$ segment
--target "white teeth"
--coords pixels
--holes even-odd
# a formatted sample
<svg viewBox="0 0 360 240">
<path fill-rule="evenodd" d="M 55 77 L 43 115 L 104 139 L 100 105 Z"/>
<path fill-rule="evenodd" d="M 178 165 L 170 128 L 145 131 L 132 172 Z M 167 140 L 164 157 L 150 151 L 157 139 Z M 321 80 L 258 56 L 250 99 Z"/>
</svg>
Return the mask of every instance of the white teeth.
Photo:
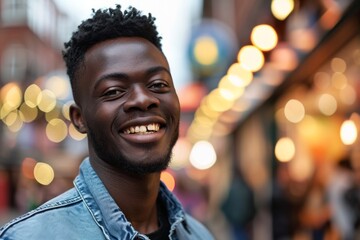
<svg viewBox="0 0 360 240">
<path fill-rule="evenodd" d="M 147 127 L 148 130 L 150 131 L 154 131 L 155 129 L 155 124 L 149 124 Z"/>
<path fill-rule="evenodd" d="M 146 132 L 147 130 L 148 129 L 144 126 L 140 126 L 139 129 L 140 132 Z"/>
<path fill-rule="evenodd" d="M 159 131 L 160 127 L 160 125 L 156 123 L 151 123 L 153 124 L 148 124 L 147 126 L 143 125 L 137 126 L 128 127 L 130 128 L 124 130 L 123 132 L 127 134 L 148 134 Z"/>
</svg>

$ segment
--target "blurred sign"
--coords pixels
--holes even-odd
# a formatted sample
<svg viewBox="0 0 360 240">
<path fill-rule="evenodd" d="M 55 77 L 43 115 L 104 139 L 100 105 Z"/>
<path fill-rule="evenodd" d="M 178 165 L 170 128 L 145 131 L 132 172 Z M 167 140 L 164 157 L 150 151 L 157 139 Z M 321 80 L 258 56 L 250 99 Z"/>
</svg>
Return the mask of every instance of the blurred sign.
<svg viewBox="0 0 360 240">
<path fill-rule="evenodd" d="M 196 26 L 193 29 L 189 43 L 189 57 L 194 74 L 201 79 L 205 79 L 217 75 L 222 75 L 234 60 L 237 50 L 237 41 L 234 32 L 228 26 L 221 22 L 215 20 L 211 20 L 204 20 Z"/>
</svg>

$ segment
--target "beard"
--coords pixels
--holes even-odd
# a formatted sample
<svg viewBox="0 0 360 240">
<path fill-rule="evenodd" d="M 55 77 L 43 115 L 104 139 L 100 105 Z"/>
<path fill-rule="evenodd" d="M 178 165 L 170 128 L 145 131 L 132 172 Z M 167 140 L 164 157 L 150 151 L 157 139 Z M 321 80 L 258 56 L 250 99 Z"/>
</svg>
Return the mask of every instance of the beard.
<svg viewBox="0 0 360 240">
<path fill-rule="evenodd" d="M 139 174 L 143 175 L 151 173 L 160 172 L 166 169 L 169 165 L 171 161 L 172 155 L 172 150 L 178 138 L 179 134 L 179 129 L 177 126 L 176 131 L 172 137 L 170 142 L 167 148 L 162 155 L 156 157 L 156 159 L 152 159 L 152 161 L 141 162 L 130 159 L 126 156 L 120 151 L 112 146 L 109 147 L 106 143 L 107 141 L 99 137 L 92 130 L 88 129 L 88 141 L 92 143 L 92 146 L 95 153 L 101 160 L 118 169 L 121 171 L 126 172 L 132 174 Z M 151 151 L 151 147 L 149 147 L 149 152 Z M 149 157 L 154 157 L 153 155 Z"/>
</svg>

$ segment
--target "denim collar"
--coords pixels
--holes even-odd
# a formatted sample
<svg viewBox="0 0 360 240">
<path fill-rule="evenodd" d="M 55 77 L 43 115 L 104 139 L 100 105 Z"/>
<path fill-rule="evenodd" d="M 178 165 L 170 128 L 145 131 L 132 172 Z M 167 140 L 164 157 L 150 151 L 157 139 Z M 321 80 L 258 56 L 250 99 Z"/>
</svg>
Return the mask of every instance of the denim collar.
<svg viewBox="0 0 360 240">
<path fill-rule="evenodd" d="M 133 239 L 140 234 L 136 231 L 115 202 L 92 167 L 88 158 L 86 158 L 82 163 L 80 167 L 80 172 L 74 181 L 75 188 L 76 188 L 97 225 L 101 228 L 108 240 L 109 239 Z M 160 187 L 159 196 L 166 205 L 168 211 L 169 221 L 171 226 L 170 235 L 174 232 L 178 224 L 182 223 L 186 226 L 185 219 L 185 213 L 181 205 L 174 195 L 165 186 L 161 181 Z"/>
</svg>

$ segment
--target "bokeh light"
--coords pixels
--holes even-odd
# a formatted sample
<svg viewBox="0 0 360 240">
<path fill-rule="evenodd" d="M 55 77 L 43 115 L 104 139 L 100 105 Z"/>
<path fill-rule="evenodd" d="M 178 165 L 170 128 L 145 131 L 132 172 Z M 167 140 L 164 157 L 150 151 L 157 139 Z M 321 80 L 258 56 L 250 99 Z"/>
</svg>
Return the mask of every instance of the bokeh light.
<svg viewBox="0 0 360 240">
<path fill-rule="evenodd" d="M 231 101 L 232 100 L 234 100 L 240 97 L 244 92 L 244 88 L 234 84 L 228 76 L 229 75 L 225 75 L 220 81 L 218 85 L 220 93 L 223 97 Z"/>
<path fill-rule="evenodd" d="M 12 132 L 17 132 L 22 128 L 23 124 L 23 122 L 21 116 L 20 117 L 21 113 L 17 110 L 15 110 L 11 112 L 3 119 L 3 122 L 7 125 L 8 129 Z"/>
<path fill-rule="evenodd" d="M 242 66 L 250 71 L 255 72 L 260 70 L 264 64 L 265 61 L 263 53 L 257 48 L 256 47 L 251 45 L 248 45 L 241 48 L 238 54 L 237 60 Z"/>
<path fill-rule="evenodd" d="M 342 124 L 340 130 L 340 137 L 342 142 L 346 145 L 351 145 L 356 141 L 357 137 L 357 133 L 358 131 L 354 121 L 350 120 L 345 120 Z"/>
<path fill-rule="evenodd" d="M 251 40 L 252 44 L 260 49 L 260 50 L 265 51 L 269 51 L 273 49 L 277 44 L 278 40 L 278 37 L 276 32 L 272 26 L 265 24 L 260 24 L 262 25 L 255 26 L 252 31 L 251 34 Z"/>
<path fill-rule="evenodd" d="M 48 185 L 53 181 L 55 174 L 53 169 L 49 164 L 41 162 L 37 162 L 34 168 L 34 177 L 37 182 L 43 185 Z"/>
<path fill-rule="evenodd" d="M 345 61 L 341 58 L 333 58 L 331 61 L 331 69 L 335 72 L 344 73 L 346 71 L 347 65 Z"/>
<path fill-rule="evenodd" d="M 206 141 L 199 141 L 194 144 L 194 145 L 190 153 L 190 162 L 196 169 L 203 170 L 211 168 L 215 163 L 217 158 L 216 153 L 213 146 L 210 142 Z"/>
<path fill-rule="evenodd" d="M 161 181 L 165 184 L 170 191 L 173 191 L 175 187 L 175 179 L 173 175 L 168 171 L 164 171 L 160 173 L 162 174 L 161 175 L 160 177 Z"/>
<path fill-rule="evenodd" d="M 3 120 L 4 123 L 8 126 L 13 125 L 16 120 L 18 116 L 18 114 L 16 110 L 14 111 L 13 111 L 8 114 L 7 115 Z"/>
<path fill-rule="evenodd" d="M 37 101 L 39 94 L 40 96 L 41 91 L 40 87 L 35 84 L 30 84 L 26 89 L 24 93 L 24 100 L 27 105 L 32 108 L 38 107 L 37 106 L 38 102 Z"/>
<path fill-rule="evenodd" d="M 6 108 L 8 112 L 18 108 L 21 104 L 22 100 L 22 92 L 20 88 L 17 83 L 11 82 L 9 83 L 8 83 L 1 88 L 0 95 L 0 99 L 3 103 L 3 104 L 2 108 Z"/>
<path fill-rule="evenodd" d="M 59 99 L 63 100 L 68 98 L 70 94 L 70 85 L 69 80 L 59 76 L 52 76 L 47 80 L 45 84 L 45 88 L 53 92 L 57 99 Z"/>
<path fill-rule="evenodd" d="M 55 108 L 56 104 L 56 97 L 54 93 L 51 91 L 46 89 L 42 91 L 41 91 L 37 98 L 37 104 L 39 109 L 44 112 L 49 112 Z"/>
<path fill-rule="evenodd" d="M 279 20 L 285 20 L 293 10 L 294 8 L 294 0 L 272 0 L 271 5 L 271 11 L 274 17 L 278 19 Z"/>
<path fill-rule="evenodd" d="M 57 143 L 61 142 L 62 141 L 66 138 L 68 132 L 66 123 L 62 120 L 57 118 L 50 120 L 49 122 L 46 126 L 46 135 L 50 141 Z"/>
<path fill-rule="evenodd" d="M 21 166 L 21 171 L 24 177 L 28 178 L 29 179 L 34 179 L 34 169 L 37 162 L 35 159 L 28 157 L 27 157 L 23 159 Z"/>
<path fill-rule="evenodd" d="M 53 119 L 58 118 L 60 118 L 60 113 L 61 109 L 57 107 L 54 108 L 50 111 L 45 113 L 45 118 L 47 122 L 49 122 Z"/>
<path fill-rule="evenodd" d="M 23 120 L 26 124 L 27 123 L 34 121 L 37 118 L 38 114 L 38 109 L 35 107 L 31 107 L 27 104 L 25 102 L 20 106 L 19 110 L 21 113 L 20 118 L 21 116 L 22 122 Z"/>
<path fill-rule="evenodd" d="M 281 162 L 287 162 L 291 160 L 295 155 L 295 147 L 294 143 L 291 139 L 287 137 L 284 137 L 279 139 L 275 146 L 275 155 L 277 159 Z"/>
<path fill-rule="evenodd" d="M 172 158 L 170 163 L 170 167 L 174 169 L 180 169 L 186 167 L 188 163 L 188 160 L 191 149 L 191 143 L 184 137 L 180 137 L 177 141 L 173 149 L 173 153 Z"/>
<path fill-rule="evenodd" d="M 216 41 L 212 37 L 208 36 L 202 36 L 204 37 L 199 37 L 196 41 L 194 49 L 194 55 L 196 59 L 200 64 L 205 65 L 211 65 L 215 63 L 217 61 L 219 53 L 218 54 L 218 49 Z"/>
<path fill-rule="evenodd" d="M 339 72 L 335 72 L 332 76 L 331 80 L 332 82 L 332 84 L 335 88 L 340 90 L 345 88 L 347 85 L 347 78 L 343 73 Z"/>
<path fill-rule="evenodd" d="M 10 125 L 8 125 L 8 129 L 13 132 L 19 132 L 23 126 L 23 122 L 20 116 L 19 112 L 16 112 L 19 114 L 17 114 L 14 122 Z"/>
<path fill-rule="evenodd" d="M 319 99 L 318 103 L 318 107 L 321 113 L 322 113 L 327 116 L 331 116 L 332 115 L 336 112 L 337 108 L 337 102 L 334 96 L 333 96 L 329 94 L 322 94 Z"/>
<path fill-rule="evenodd" d="M 228 99 L 224 98 L 219 88 L 217 88 L 210 92 L 206 99 L 208 106 L 215 111 L 220 112 L 224 112 L 230 109 L 233 105 L 233 101 Z"/>
<path fill-rule="evenodd" d="M 295 50 L 285 44 L 281 44 L 283 45 L 278 46 L 271 52 L 270 59 L 273 64 L 276 68 L 276 69 L 284 71 L 290 71 L 296 68 L 298 64 L 299 61 L 296 53 Z"/>
<path fill-rule="evenodd" d="M 244 68 L 242 65 L 238 63 L 233 63 L 229 68 L 226 76 L 230 82 L 234 85 L 238 87 L 244 87 L 248 86 L 253 79 L 253 73 L 250 71 Z"/>
<path fill-rule="evenodd" d="M 339 93 L 339 97 L 342 103 L 349 105 L 351 105 L 355 103 L 356 101 L 356 97 L 357 97 L 355 89 L 351 85 L 347 85 L 345 88 L 341 89 Z"/>
<path fill-rule="evenodd" d="M 304 118 L 305 114 L 305 108 L 303 104 L 298 100 L 294 99 L 290 99 L 286 104 L 284 108 L 284 114 L 287 120 L 293 123 L 297 123 L 301 121 Z"/>
</svg>

